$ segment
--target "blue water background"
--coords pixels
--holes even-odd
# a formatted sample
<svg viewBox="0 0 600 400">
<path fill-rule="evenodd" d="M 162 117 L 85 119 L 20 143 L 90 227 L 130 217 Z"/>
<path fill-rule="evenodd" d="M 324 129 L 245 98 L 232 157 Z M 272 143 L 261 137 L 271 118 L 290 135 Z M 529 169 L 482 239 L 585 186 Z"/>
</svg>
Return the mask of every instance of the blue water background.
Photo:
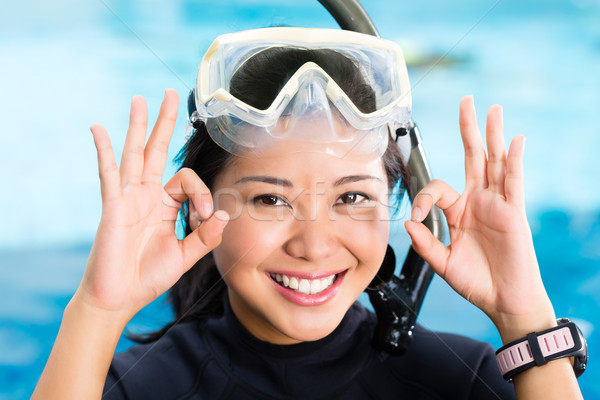
<svg viewBox="0 0 600 400">
<path fill-rule="evenodd" d="M 277 24 L 336 28 L 335 22 L 316 1 L 288 2 L 271 0 L 257 1 L 58 1 L 10 2 L 3 6 L 0 17 L 0 180 L 2 186 L 0 226 L 0 399 L 28 399 L 43 368 L 59 326 L 62 312 L 81 278 L 101 210 L 95 153 L 88 126 L 100 121 L 110 133 L 119 159 L 126 130 L 129 100 L 136 93 L 147 98 L 151 117 L 156 116 L 165 86 L 175 88 L 183 100 L 194 83 L 199 58 L 214 37 L 222 33 Z M 401 43 L 410 66 L 414 116 L 421 129 L 433 173 L 459 189 L 465 184 L 457 120 L 458 101 L 464 94 L 474 94 L 483 127 L 483 113 L 492 103 L 503 103 L 507 138 L 520 133 L 528 136 L 525 163 L 527 208 L 544 280 L 558 315 L 576 319 L 585 331 L 590 347 L 590 368 L 580 380 L 586 399 L 600 398 L 599 336 L 600 284 L 600 191 L 597 155 L 600 144 L 600 2 L 589 0 L 547 2 L 539 0 L 394 2 L 383 0 L 364 0 L 364 5 L 384 37 Z M 450 290 L 445 283 L 436 277 L 428 295 L 419 321 L 429 328 L 462 333 L 500 345 L 497 333 L 484 315 Z M 137 332 L 158 327 L 171 317 L 160 299 L 136 315 L 129 328 Z M 185 108 L 182 101 L 179 122 L 169 151 L 172 158 L 184 142 Z M 407 243 L 399 227 L 394 228 L 395 242 Z M 165 179 L 172 175 L 176 167 L 168 164 Z M 119 350 L 131 345 L 123 338 Z"/>
</svg>

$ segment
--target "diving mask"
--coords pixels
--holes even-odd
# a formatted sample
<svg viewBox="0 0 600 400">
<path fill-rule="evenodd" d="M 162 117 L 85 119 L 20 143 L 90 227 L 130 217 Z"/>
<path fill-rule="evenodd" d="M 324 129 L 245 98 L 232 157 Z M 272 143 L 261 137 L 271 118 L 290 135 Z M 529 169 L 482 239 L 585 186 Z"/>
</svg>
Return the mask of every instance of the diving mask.
<svg viewBox="0 0 600 400">
<path fill-rule="evenodd" d="M 294 142 L 293 151 L 316 151 L 343 157 L 349 153 L 379 157 L 385 152 L 390 132 L 394 138 L 396 129 L 410 126 L 411 97 L 407 71 L 401 49 L 393 42 L 355 32 L 327 29 L 277 27 L 245 31 L 221 36 L 215 40 L 206 53 L 199 67 L 195 95 L 195 110 L 190 117 L 192 122 L 202 121 L 214 141 L 230 153 L 241 155 L 245 152 L 258 153 L 283 141 Z M 283 85 L 269 106 L 258 108 L 233 95 L 232 80 L 254 57 L 266 54 L 274 48 L 295 49 L 302 51 L 329 51 L 343 56 L 360 74 L 362 81 L 373 91 L 375 103 L 371 109 L 363 112 L 342 88 L 345 82 L 336 82 L 320 64 L 310 61 L 303 63 Z"/>
</svg>

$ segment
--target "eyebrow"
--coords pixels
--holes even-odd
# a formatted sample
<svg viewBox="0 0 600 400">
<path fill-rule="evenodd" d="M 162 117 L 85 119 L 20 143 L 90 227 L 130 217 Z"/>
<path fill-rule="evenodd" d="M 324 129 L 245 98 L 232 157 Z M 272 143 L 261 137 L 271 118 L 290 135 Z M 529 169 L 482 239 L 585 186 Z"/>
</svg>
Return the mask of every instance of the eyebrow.
<svg viewBox="0 0 600 400">
<path fill-rule="evenodd" d="M 255 182 L 261 182 L 285 187 L 292 188 L 293 186 L 292 182 L 287 179 L 269 176 L 258 175 L 254 175 L 241 178 L 234 183 L 235 184 L 254 181 Z M 350 183 L 365 180 L 371 179 L 376 180 L 383 182 L 383 180 L 378 177 L 370 175 L 352 175 L 339 178 L 334 182 L 333 186 L 339 186 Z"/>
<path fill-rule="evenodd" d="M 279 178 L 270 176 L 247 176 L 238 180 L 233 184 L 237 184 L 251 181 L 260 182 L 291 188 L 293 186 L 292 182 L 286 179 Z"/>
<path fill-rule="evenodd" d="M 353 175 L 349 176 L 341 177 L 334 182 L 334 186 L 338 186 L 343 185 L 349 183 L 365 180 L 374 179 L 372 180 L 377 180 L 383 183 L 383 180 L 378 177 L 370 175 Z"/>
</svg>

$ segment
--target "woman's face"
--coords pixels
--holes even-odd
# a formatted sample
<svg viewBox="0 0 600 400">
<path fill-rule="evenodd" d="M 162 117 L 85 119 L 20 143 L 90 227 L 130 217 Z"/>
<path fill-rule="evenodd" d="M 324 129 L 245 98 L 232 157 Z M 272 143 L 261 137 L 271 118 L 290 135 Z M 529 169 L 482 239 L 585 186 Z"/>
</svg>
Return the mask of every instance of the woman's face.
<svg viewBox="0 0 600 400">
<path fill-rule="evenodd" d="M 389 193 L 386 175 L 381 159 L 366 162 L 352 157 L 340 158 L 320 153 L 289 153 L 278 151 L 277 147 L 258 157 L 237 158 L 217 177 L 213 190 L 215 209 L 227 210 L 231 219 L 224 231 L 222 242 L 213 252 L 219 270 L 227 284 L 230 303 L 237 318 L 256 338 L 276 344 L 286 344 L 323 338 L 335 329 L 351 305 L 374 277 L 385 255 L 389 229 L 387 202 Z"/>
</svg>

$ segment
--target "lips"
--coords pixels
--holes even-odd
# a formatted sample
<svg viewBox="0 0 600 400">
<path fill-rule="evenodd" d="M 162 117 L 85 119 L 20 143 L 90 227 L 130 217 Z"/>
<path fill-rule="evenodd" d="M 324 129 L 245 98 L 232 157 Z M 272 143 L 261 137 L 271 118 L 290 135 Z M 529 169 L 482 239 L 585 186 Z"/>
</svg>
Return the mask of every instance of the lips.
<svg viewBox="0 0 600 400">
<path fill-rule="evenodd" d="M 340 272 L 333 272 L 317 274 L 300 274 L 287 272 L 270 272 L 268 274 L 276 289 L 281 294 L 287 299 L 298 305 L 307 306 L 313 306 L 322 304 L 333 298 L 339 289 L 347 270 L 343 270 Z"/>
</svg>

